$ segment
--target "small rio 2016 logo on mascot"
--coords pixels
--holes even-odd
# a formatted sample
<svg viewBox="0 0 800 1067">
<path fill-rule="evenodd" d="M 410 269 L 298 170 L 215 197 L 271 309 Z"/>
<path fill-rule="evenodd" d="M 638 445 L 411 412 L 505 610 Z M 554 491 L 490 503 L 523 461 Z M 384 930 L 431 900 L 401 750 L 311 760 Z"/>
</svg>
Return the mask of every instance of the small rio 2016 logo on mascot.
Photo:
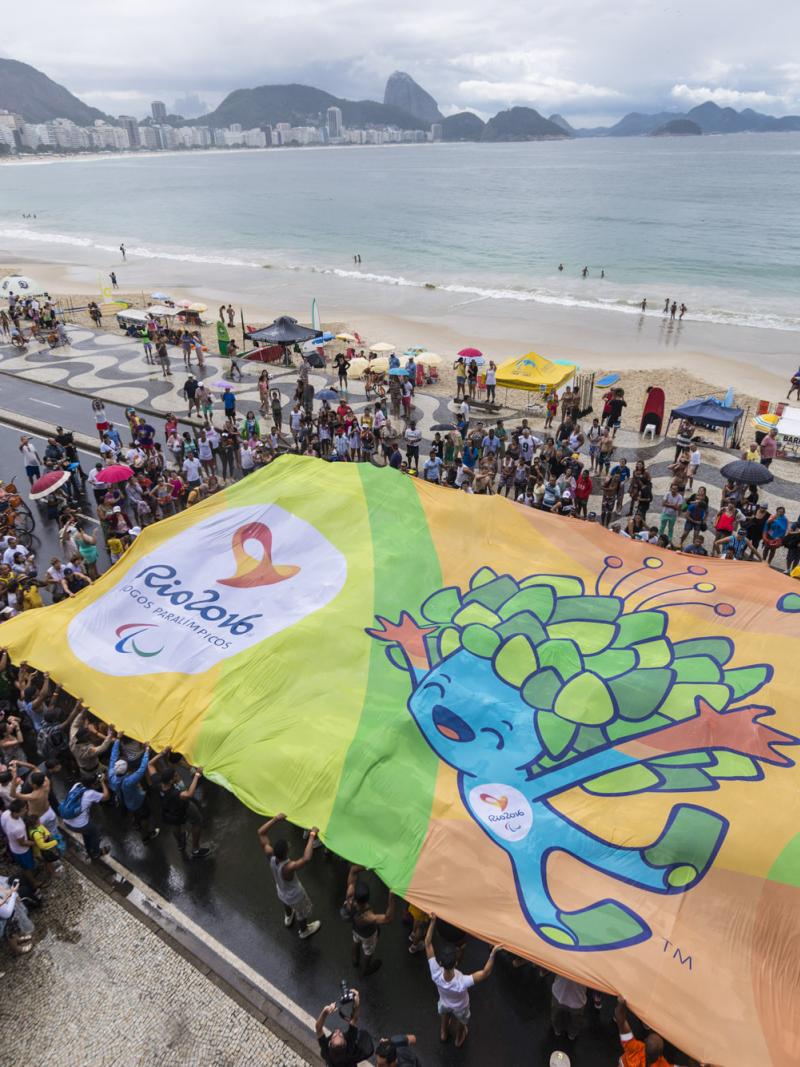
<svg viewBox="0 0 800 1067">
<path fill-rule="evenodd" d="M 751 701 L 772 676 L 768 664 L 736 664 L 733 640 L 718 635 L 675 641 L 670 635 L 670 608 L 681 606 L 706 607 L 721 619 L 735 615 L 735 605 L 707 599 L 716 589 L 698 564 L 662 575 L 665 560 L 650 556 L 638 570 L 622 574 L 623 560 L 609 555 L 591 591 L 572 575 L 531 575 L 519 581 L 485 567 L 473 575 L 468 589 L 449 587 L 434 592 L 419 608 L 419 622 L 404 610 L 396 623 L 379 617 L 369 636 L 386 644 L 390 663 L 408 673 L 412 690 L 406 706 L 422 735 L 440 759 L 456 769 L 462 802 L 476 823 L 511 860 L 521 909 L 538 936 L 558 948 L 580 951 L 615 949 L 645 941 L 652 933 L 644 918 L 620 899 L 599 899 L 578 910 L 562 909 L 550 882 L 549 858 L 560 851 L 628 886 L 663 895 L 690 892 L 708 873 L 728 832 L 728 819 L 714 809 L 714 793 L 725 782 L 761 781 L 765 766 L 794 766 L 785 749 L 799 740 L 768 725 L 774 709 Z M 634 796 L 648 792 L 683 794 L 643 845 L 619 844 L 563 812 L 555 802 L 571 789 L 597 797 Z M 797 610 L 799 605 L 780 602 L 779 610 Z"/>
<path fill-rule="evenodd" d="M 68 626 L 70 648 L 93 669 L 115 675 L 170 673 L 199 673 L 289 627 L 328 604 L 344 586 L 347 570 L 345 558 L 315 527 L 277 505 L 231 508 L 208 517 L 141 557 L 112 588 L 78 614 Z"/>
</svg>

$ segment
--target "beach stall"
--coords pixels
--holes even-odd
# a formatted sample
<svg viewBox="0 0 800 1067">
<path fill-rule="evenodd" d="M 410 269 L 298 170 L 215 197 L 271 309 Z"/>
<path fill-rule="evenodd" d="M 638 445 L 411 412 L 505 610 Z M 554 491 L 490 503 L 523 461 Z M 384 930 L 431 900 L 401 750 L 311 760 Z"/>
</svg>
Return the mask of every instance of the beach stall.
<svg viewBox="0 0 800 1067">
<path fill-rule="evenodd" d="M 777 424 L 777 431 L 783 445 L 790 447 L 794 453 L 800 445 L 800 408 L 794 408 L 788 407 L 783 410 Z"/>
<path fill-rule="evenodd" d="M 545 391 L 558 388 L 573 377 L 577 368 L 574 364 L 555 363 L 532 351 L 525 355 L 507 360 L 498 366 L 496 380 L 497 386 L 528 391 Z"/>
<path fill-rule="evenodd" d="M 246 354 L 245 358 L 260 361 L 267 361 L 258 353 L 278 345 L 283 353 L 283 361 L 286 366 L 292 365 L 287 351 L 291 345 L 303 343 L 321 336 L 321 331 L 306 327 L 298 323 L 296 319 L 289 316 L 280 316 L 269 326 L 247 332 L 247 338 L 262 347 Z"/>
<path fill-rule="evenodd" d="M 150 312 L 139 309 L 131 308 L 125 308 L 116 313 L 116 317 L 119 328 L 126 332 L 132 327 L 140 328 L 145 327 L 151 316 Z"/>
<path fill-rule="evenodd" d="M 676 407 L 671 410 L 665 433 L 669 433 L 669 426 L 674 419 L 690 419 L 695 425 L 714 430 L 722 427 L 725 432 L 725 445 L 731 435 L 736 439 L 738 425 L 744 414 L 743 409 L 726 405 L 720 400 L 712 395 L 704 398 L 692 399 Z"/>
</svg>

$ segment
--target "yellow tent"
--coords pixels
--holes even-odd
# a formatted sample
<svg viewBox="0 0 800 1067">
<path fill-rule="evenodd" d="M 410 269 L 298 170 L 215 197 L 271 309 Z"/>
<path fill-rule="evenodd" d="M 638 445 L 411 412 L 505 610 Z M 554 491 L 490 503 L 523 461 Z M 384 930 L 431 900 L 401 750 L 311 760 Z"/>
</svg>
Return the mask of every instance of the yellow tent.
<svg viewBox="0 0 800 1067">
<path fill-rule="evenodd" d="M 556 388 L 571 378 L 577 369 L 574 365 L 558 364 L 552 362 L 534 352 L 530 352 L 525 355 L 507 360 L 497 368 L 497 386 L 528 390 L 539 390 L 545 388 Z"/>
</svg>

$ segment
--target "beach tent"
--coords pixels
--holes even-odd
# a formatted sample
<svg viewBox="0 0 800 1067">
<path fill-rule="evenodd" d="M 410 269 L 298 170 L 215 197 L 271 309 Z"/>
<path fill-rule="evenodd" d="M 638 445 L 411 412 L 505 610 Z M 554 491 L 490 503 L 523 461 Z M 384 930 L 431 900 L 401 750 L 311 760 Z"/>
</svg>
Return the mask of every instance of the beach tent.
<svg viewBox="0 0 800 1067">
<path fill-rule="evenodd" d="M 147 314 L 157 318 L 169 317 L 173 317 L 178 313 L 176 308 L 157 304 L 149 306 L 146 310 Z"/>
<path fill-rule="evenodd" d="M 510 359 L 498 365 L 496 381 L 498 386 L 526 390 L 537 390 L 557 388 L 574 376 L 576 368 L 573 364 L 555 363 L 533 352 Z"/>
<path fill-rule="evenodd" d="M 723 427 L 727 430 L 736 425 L 745 413 L 740 408 L 727 406 L 713 395 L 708 397 L 693 399 L 672 409 L 667 427 L 667 431 L 672 420 L 677 418 L 682 419 L 689 419 L 697 425 L 712 429 Z"/>
<path fill-rule="evenodd" d="M 268 326 L 248 333 L 248 338 L 252 341 L 264 344 L 278 344 L 284 346 L 307 341 L 318 337 L 321 332 L 299 324 L 296 319 L 286 316 L 281 316 Z"/>
</svg>

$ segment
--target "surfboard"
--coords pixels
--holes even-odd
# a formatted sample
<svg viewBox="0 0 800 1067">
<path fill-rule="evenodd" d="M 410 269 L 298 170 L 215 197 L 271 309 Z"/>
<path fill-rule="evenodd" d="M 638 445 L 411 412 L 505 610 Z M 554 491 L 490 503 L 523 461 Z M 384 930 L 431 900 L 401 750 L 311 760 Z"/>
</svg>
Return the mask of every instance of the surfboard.
<svg viewBox="0 0 800 1067">
<path fill-rule="evenodd" d="M 647 425 L 654 424 L 656 434 L 660 436 L 664 412 L 665 398 L 664 390 L 659 387 L 649 387 L 643 409 L 640 425 L 640 433 L 642 433 Z"/>
</svg>

